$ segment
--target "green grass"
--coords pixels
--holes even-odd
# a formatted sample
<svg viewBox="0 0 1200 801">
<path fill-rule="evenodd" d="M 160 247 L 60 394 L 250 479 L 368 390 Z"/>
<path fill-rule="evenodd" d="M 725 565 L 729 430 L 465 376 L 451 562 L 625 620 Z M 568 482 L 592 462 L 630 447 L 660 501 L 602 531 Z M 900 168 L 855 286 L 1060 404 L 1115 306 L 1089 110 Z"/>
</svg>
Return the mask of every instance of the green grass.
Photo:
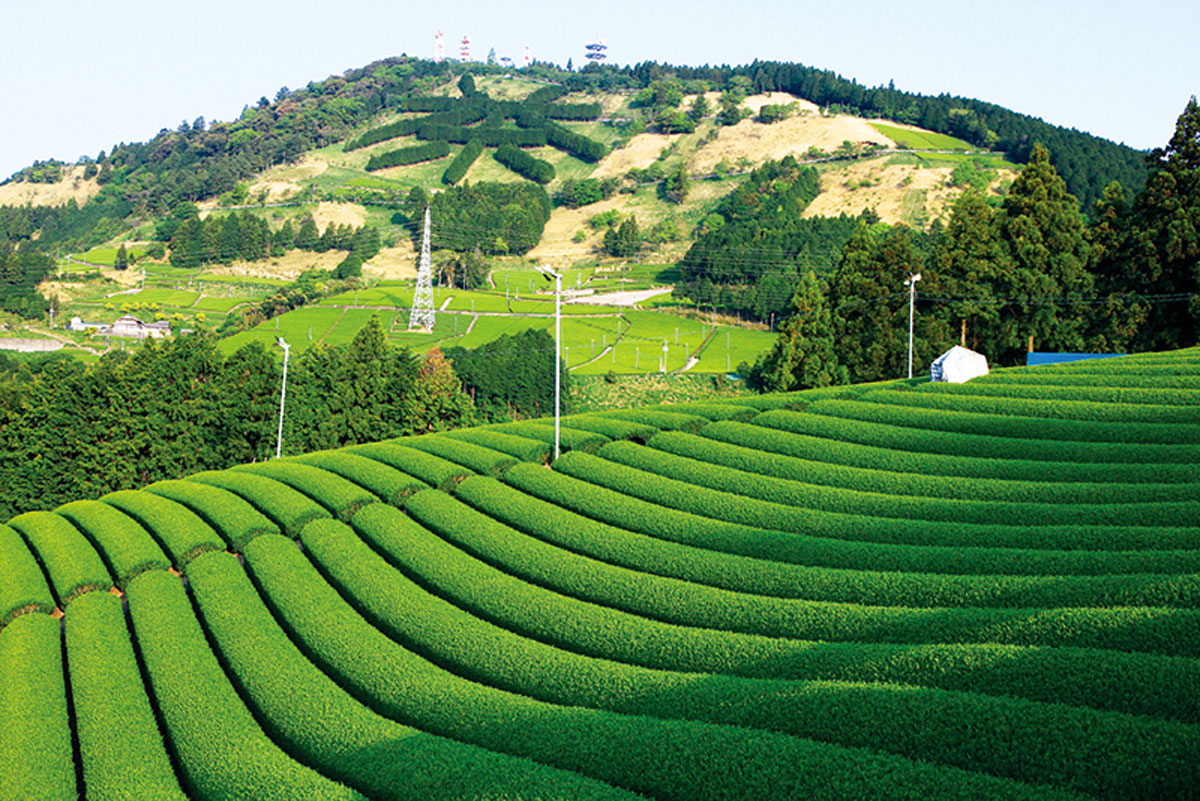
<svg viewBox="0 0 1200 801">
<path fill-rule="evenodd" d="M 979 149 L 962 140 L 949 136 L 932 132 L 904 129 L 882 123 L 870 123 L 871 127 L 894 141 L 902 148 L 917 149 L 948 150 L 976 150 Z"/>
</svg>

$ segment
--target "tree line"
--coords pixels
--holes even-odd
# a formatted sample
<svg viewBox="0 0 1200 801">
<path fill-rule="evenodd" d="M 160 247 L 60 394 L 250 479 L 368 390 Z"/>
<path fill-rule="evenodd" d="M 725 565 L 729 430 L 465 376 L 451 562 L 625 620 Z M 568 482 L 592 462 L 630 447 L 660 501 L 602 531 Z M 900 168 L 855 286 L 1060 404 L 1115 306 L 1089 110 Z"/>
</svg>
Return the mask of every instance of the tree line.
<svg viewBox="0 0 1200 801">
<path fill-rule="evenodd" d="M 959 344 L 984 352 L 993 363 L 1020 364 L 1025 353 L 1036 350 L 1121 353 L 1178 348 L 1197 344 L 1200 328 L 1200 227 L 1192 222 L 1200 218 L 1200 106 L 1191 98 L 1168 145 L 1150 153 L 1147 186 L 1131 200 L 1118 182 L 1108 186 L 1087 220 L 1051 162 L 1048 151 L 1037 145 L 999 208 L 992 208 L 978 192 L 969 189 L 956 201 L 947 227 L 925 234 L 902 226 L 859 225 L 846 245 L 837 268 L 827 282 L 807 272 L 790 304 L 790 315 L 775 346 L 754 365 L 744 366 L 754 384 L 774 390 L 901 377 L 906 373 L 907 293 L 902 282 L 919 273 L 914 349 L 918 371 L 949 346 Z"/>
<path fill-rule="evenodd" d="M 421 222 L 426 206 L 431 208 L 432 247 L 463 253 L 477 251 L 487 255 L 525 254 L 539 242 L 552 208 L 550 198 L 542 186 L 528 182 L 510 183 L 482 182 L 451 187 L 432 195 L 420 187 L 413 187 L 405 203 L 405 211 L 393 215 L 393 223 L 411 225 L 414 246 L 419 247 L 423 229 Z"/>
</svg>

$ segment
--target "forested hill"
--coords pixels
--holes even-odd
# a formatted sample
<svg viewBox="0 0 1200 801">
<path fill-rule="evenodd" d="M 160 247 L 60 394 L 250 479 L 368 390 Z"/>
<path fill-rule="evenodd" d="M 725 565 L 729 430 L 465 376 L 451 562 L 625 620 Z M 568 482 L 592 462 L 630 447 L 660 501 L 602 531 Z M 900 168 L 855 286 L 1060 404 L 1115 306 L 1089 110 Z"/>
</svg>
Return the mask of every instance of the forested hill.
<svg viewBox="0 0 1200 801">
<path fill-rule="evenodd" d="M 125 228 L 128 216 L 164 216 L 179 203 L 220 196 L 273 165 L 297 160 L 304 152 L 343 140 L 383 109 L 397 107 L 403 97 L 428 93 L 465 69 L 477 74 L 500 73 L 503 68 L 481 64 L 462 65 L 396 56 L 293 90 L 279 89 L 272 100 L 264 96 L 234 120 L 209 124 L 201 117 L 160 132 L 146 143 L 120 144 L 85 161 L 83 178 L 96 178 L 102 190 L 79 210 L 72 203 L 60 208 L 49 225 L 39 225 L 27 214 L 0 214 L 0 242 L 36 241 L 42 249 L 66 242 L 104 241 Z M 648 62 L 631 67 L 589 65 L 577 73 L 538 63 L 521 71 L 524 77 L 550 83 L 559 82 L 574 90 L 641 90 L 660 78 L 674 76 L 689 91 L 718 90 L 749 80 L 756 91 L 785 91 L 828 107 L 872 117 L 887 117 L 963 138 L 979 145 L 1002 149 L 1023 162 L 1036 141 L 1049 148 L 1052 162 L 1086 212 L 1108 183 L 1117 179 L 1130 191 L 1140 190 L 1146 177 L 1143 152 L 979 101 L 942 95 L 931 98 L 890 88 L 869 88 L 830 72 L 795 64 L 762 61 L 739 67 L 678 67 Z M 17 181 L 55 181 L 61 172 L 48 162 L 37 170 L 23 170 L 9 179 Z"/>
</svg>

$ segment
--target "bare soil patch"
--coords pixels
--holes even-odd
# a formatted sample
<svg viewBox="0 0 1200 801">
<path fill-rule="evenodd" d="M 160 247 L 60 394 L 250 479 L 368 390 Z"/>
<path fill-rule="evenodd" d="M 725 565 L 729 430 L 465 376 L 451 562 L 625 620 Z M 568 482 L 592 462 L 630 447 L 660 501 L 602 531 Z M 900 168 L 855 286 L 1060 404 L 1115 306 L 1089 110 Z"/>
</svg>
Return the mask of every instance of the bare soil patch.
<svg viewBox="0 0 1200 801">
<path fill-rule="evenodd" d="M 22 182 L 14 182 L 0 186 L 0 205 L 19 205 L 50 206 L 61 205 L 72 199 L 81 205 L 100 191 L 100 187 L 94 179 L 84 180 L 82 176 L 85 167 L 79 166 L 63 167 L 63 179 L 53 184 Z"/>
</svg>

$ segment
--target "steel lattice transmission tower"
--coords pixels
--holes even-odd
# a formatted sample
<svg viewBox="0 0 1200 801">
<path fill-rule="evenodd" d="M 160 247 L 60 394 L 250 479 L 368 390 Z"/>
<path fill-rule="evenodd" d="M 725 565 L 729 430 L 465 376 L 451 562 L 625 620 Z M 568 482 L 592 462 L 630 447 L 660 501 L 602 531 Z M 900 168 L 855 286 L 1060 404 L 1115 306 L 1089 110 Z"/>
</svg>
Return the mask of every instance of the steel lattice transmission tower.
<svg viewBox="0 0 1200 801">
<path fill-rule="evenodd" d="M 432 286 L 431 235 L 430 208 L 426 207 L 424 218 L 424 230 L 416 286 L 409 323 L 409 330 L 420 329 L 432 332 L 435 322 L 434 296 Z"/>
</svg>

